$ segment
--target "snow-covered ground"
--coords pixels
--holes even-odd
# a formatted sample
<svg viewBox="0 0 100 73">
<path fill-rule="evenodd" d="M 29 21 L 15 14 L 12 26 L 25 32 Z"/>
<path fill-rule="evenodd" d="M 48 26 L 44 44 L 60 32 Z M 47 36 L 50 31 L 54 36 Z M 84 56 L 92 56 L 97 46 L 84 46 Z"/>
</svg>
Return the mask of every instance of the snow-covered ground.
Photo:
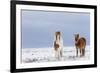
<svg viewBox="0 0 100 73">
<path fill-rule="evenodd" d="M 84 57 L 83 57 L 78 56 L 77 58 L 76 54 L 76 50 L 75 47 L 64 47 L 63 50 L 63 57 L 59 60 L 58 59 L 54 57 L 54 52 L 53 48 L 26 48 L 22 49 L 22 63 L 26 63 L 39 62 L 44 62 L 55 61 L 69 61 L 82 60 L 89 60 L 90 56 L 90 48 L 91 47 L 87 46 L 86 47 L 85 53 L 86 52 Z"/>
</svg>

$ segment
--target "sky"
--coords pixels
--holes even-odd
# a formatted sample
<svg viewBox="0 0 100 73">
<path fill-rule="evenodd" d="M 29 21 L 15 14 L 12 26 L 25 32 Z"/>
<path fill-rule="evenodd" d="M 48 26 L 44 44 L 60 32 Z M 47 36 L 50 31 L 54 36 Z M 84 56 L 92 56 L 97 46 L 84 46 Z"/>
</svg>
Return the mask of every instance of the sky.
<svg viewBox="0 0 100 73">
<path fill-rule="evenodd" d="M 64 12 L 58 11 L 60 12 L 48 11 L 44 11 L 28 10 L 21 10 L 21 29 L 22 35 L 21 33 L 22 41 L 22 48 L 38 48 L 53 47 L 54 35 L 54 34 L 56 31 L 60 31 L 62 33 L 63 43 L 64 46 L 74 46 L 75 41 L 74 39 L 74 35 L 78 33 L 79 35 L 80 33 L 80 37 L 85 37 L 87 42 L 87 45 L 90 45 L 90 15 L 89 13 L 69 12 Z"/>
</svg>

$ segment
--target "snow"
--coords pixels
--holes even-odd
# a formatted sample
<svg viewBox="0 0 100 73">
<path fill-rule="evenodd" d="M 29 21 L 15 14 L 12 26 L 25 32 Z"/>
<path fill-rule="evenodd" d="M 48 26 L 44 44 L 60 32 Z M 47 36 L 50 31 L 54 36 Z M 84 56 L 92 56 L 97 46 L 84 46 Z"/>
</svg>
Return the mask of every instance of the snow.
<svg viewBox="0 0 100 73">
<path fill-rule="evenodd" d="M 54 57 L 54 49 L 52 48 L 26 48 L 22 49 L 22 63 L 26 63 L 39 62 L 43 62 L 58 61 L 70 61 L 81 60 L 79 61 L 83 60 L 81 61 L 85 60 L 89 60 L 90 56 L 90 47 L 88 46 L 86 46 L 85 52 L 85 56 L 84 57 L 76 56 L 76 51 L 75 47 L 71 46 L 72 47 L 64 47 L 63 50 L 63 54 L 62 58 L 58 59 Z"/>
</svg>

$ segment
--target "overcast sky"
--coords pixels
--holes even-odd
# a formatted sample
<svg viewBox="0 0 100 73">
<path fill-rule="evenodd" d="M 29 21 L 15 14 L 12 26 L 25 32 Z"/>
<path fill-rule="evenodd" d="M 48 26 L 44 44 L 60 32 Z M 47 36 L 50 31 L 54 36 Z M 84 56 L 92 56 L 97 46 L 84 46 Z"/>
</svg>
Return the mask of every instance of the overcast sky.
<svg viewBox="0 0 100 73">
<path fill-rule="evenodd" d="M 67 12 L 60 12 L 46 11 L 42 11 L 22 10 L 21 13 L 22 18 L 21 22 L 22 28 L 21 27 L 22 31 L 21 30 L 22 34 L 22 48 L 36 48 L 51 47 L 53 46 L 54 34 L 56 31 L 60 31 L 62 34 L 64 46 L 74 46 L 74 34 L 79 33 L 81 37 L 82 36 L 84 36 L 85 37 L 87 41 L 87 45 L 91 44 L 90 43 L 90 14 L 88 13 L 83 13 Z"/>
</svg>

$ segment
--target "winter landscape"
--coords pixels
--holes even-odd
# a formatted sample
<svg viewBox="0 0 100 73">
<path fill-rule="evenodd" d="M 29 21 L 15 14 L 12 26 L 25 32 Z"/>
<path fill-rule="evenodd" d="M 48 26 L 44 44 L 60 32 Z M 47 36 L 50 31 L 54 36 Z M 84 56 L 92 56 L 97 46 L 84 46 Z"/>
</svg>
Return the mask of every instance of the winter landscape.
<svg viewBox="0 0 100 73">
<path fill-rule="evenodd" d="M 86 46 L 85 52 L 85 56 L 81 57 L 80 56 L 76 56 L 76 51 L 75 47 L 64 47 L 63 50 L 63 54 L 62 58 L 58 60 L 58 59 L 54 57 L 54 49 L 52 48 L 26 48 L 22 49 L 22 63 L 26 63 L 39 62 L 45 62 L 60 61 L 70 61 L 81 60 L 79 61 L 83 60 L 81 61 L 88 60 L 89 60 L 90 56 L 90 47 L 88 46 Z"/>
<path fill-rule="evenodd" d="M 22 22 L 21 20 L 22 25 L 21 32 L 22 33 L 21 38 L 22 38 L 21 41 L 22 42 L 21 47 L 22 47 L 21 54 L 21 59 L 22 63 L 26 63 L 45 62 L 62 61 L 80 61 L 89 60 L 90 56 L 91 56 L 90 51 L 91 51 L 90 44 L 90 13 L 86 12 L 77 12 L 57 11 L 49 11 L 31 10 L 22 10 L 22 16 L 21 14 Z M 85 56 L 80 57 L 80 55 L 78 56 L 76 56 L 76 49 L 75 47 L 82 49 L 82 50 L 85 49 Z M 55 57 L 55 51 L 58 51 L 61 57 L 59 59 Z M 58 50 L 61 48 L 62 52 Z M 62 47 L 63 45 L 63 49 Z M 63 54 L 60 54 L 61 53 Z M 84 56 L 84 53 L 83 54 Z"/>
</svg>

